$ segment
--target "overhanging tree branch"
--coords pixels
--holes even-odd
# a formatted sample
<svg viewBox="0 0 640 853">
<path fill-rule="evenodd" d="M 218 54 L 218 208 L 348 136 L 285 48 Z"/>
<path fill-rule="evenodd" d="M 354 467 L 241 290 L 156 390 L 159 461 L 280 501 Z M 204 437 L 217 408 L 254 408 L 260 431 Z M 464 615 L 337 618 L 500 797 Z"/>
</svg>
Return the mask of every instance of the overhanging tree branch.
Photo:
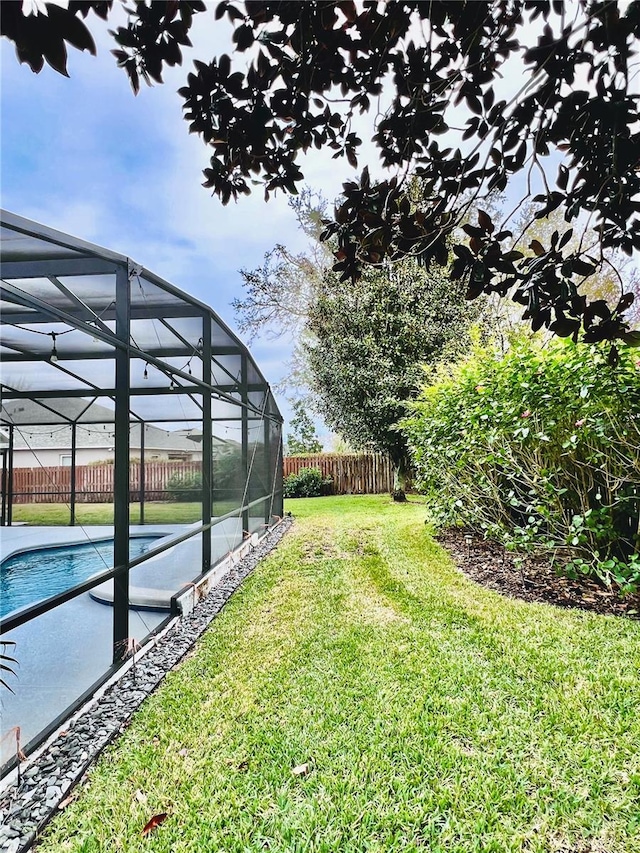
<svg viewBox="0 0 640 853">
<path fill-rule="evenodd" d="M 362 142 L 352 127 L 352 115 L 371 112 L 379 165 L 397 173 L 378 181 L 364 168 L 358 180 L 348 182 L 323 235 L 336 242 L 334 271 L 346 282 L 355 282 L 367 267 L 416 255 L 424 265 L 447 263 L 448 243 L 470 199 L 501 190 L 545 157 L 559 170 L 554 182 L 546 173 L 534 201 L 537 219 L 559 209 L 568 226 L 588 216 L 601 249 L 634 254 L 640 250 L 640 120 L 632 70 L 640 36 L 640 3 L 635 0 L 624 7 L 614 0 L 575 0 L 573 20 L 560 0 L 482 0 L 459 2 L 405 0 L 359 3 L 348 0 L 249 0 L 217 3 L 214 16 L 231 20 L 233 52 L 196 65 L 180 92 L 190 130 L 200 135 L 212 152 L 204 183 L 225 204 L 261 185 L 266 198 L 278 190 L 296 194 L 304 179 L 299 155 L 323 147 L 358 168 Z M 495 229 L 489 217 L 480 220 L 466 242 L 454 244 L 457 256 L 451 275 L 466 286 L 469 299 L 486 293 L 511 294 L 526 308 L 532 326 L 590 341 L 624 339 L 636 344 L 640 336 L 630 331 L 625 314 L 634 294 L 626 287 L 617 304 L 593 311 L 581 293 L 582 282 L 598 271 L 588 255 L 564 249 L 562 233 L 555 247 L 518 257 L 509 228 Z M 202 1 L 153 3 L 132 2 L 128 24 L 114 32 L 117 58 L 136 91 L 141 81 L 161 83 L 163 66 L 180 64 L 194 18 L 207 7 Z M 93 51 L 93 43 L 81 18 L 91 10 L 106 17 L 112 9 L 112 2 L 71 2 L 63 15 L 46 3 L 50 21 L 46 36 L 37 15 L 24 25 L 20 3 L 2 16 L 2 32 L 16 42 L 19 59 L 38 72 L 45 60 L 66 74 L 66 43 Z M 500 76 L 521 73 L 526 80 L 515 97 L 500 97 Z M 409 201 L 404 188 L 408 173 L 422 178 L 423 196 Z M 452 111 L 464 104 L 466 121 L 452 121 Z M 383 94 L 390 102 L 382 116 L 375 106 Z M 346 110 L 335 109 L 336 98 L 345 102 Z"/>
</svg>

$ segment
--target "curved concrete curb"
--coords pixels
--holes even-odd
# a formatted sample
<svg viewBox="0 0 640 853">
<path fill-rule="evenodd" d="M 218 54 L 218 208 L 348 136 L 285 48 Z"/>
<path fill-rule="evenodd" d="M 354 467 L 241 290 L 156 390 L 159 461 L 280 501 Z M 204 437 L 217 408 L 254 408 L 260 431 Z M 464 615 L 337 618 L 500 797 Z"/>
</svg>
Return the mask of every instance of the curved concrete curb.
<svg viewBox="0 0 640 853">
<path fill-rule="evenodd" d="M 129 587 L 129 605 L 137 609 L 146 610 L 170 610 L 173 591 L 156 589 L 148 587 Z M 89 591 L 89 595 L 96 601 L 109 605 L 113 604 L 114 595 L 113 590 L 113 581 L 109 580 Z"/>
</svg>

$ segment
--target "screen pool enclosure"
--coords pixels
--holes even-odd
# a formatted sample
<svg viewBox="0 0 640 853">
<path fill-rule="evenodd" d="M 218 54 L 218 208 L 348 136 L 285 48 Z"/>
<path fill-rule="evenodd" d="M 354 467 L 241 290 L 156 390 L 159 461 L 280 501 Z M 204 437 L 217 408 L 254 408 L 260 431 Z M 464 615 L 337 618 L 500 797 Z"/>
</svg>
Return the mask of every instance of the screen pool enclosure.
<svg viewBox="0 0 640 853">
<path fill-rule="evenodd" d="M 1 640 L 17 642 L 11 654 L 19 660 L 11 705 L 27 700 L 31 684 L 41 689 L 40 706 L 51 696 L 50 708 L 60 714 L 120 665 L 127 649 L 177 613 L 187 593 L 231 554 L 276 524 L 282 515 L 282 419 L 269 386 L 245 346 L 209 307 L 189 296 L 129 258 L 4 211 L 0 220 L 2 408 L 0 412 L 0 450 L 2 465 L 2 528 L 7 542 L 17 530 L 21 507 L 28 503 L 57 512 L 76 543 L 92 541 L 95 509 L 108 512 L 110 529 L 99 536 L 113 539 L 113 563 L 76 586 L 8 614 L 1 623 Z M 158 537 L 147 553 L 130 558 L 130 539 L 144 532 Z M 80 643 L 83 662 L 73 665 L 68 643 Z M 39 683 L 38 660 L 47 659 L 46 685 Z M 31 528 L 22 527 L 18 550 L 25 550 Z M 39 539 L 37 545 L 56 545 Z M 46 558 L 39 571 L 46 574 Z M 20 726 L 19 707 L 14 722 Z"/>
</svg>

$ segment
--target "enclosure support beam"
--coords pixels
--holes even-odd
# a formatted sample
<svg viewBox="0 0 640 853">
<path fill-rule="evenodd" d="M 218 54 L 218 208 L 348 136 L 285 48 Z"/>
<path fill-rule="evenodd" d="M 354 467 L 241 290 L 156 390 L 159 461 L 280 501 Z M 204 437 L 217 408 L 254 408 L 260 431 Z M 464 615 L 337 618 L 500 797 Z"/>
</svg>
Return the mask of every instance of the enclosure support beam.
<svg viewBox="0 0 640 853">
<path fill-rule="evenodd" d="M 1 509 L 0 526 L 6 526 L 6 501 L 7 479 L 7 452 L 5 448 L 1 452 L 2 459 L 1 490 Z"/>
<path fill-rule="evenodd" d="M 269 418 L 265 417 L 263 421 L 264 471 L 267 473 L 265 479 L 267 484 L 271 483 L 271 489 L 270 500 L 265 501 L 264 512 L 264 519 L 265 525 L 271 525 L 271 516 L 273 501 L 273 491 L 275 488 L 275 479 L 272 475 L 272 468 L 274 460 L 272 460 L 270 439 L 271 423 Z M 265 416 L 270 402 L 270 394 L 267 390 L 267 406 L 265 406 Z"/>
<path fill-rule="evenodd" d="M 112 274 L 117 268 L 115 262 L 94 258 L 87 258 L 67 259 L 58 258 L 54 259 L 15 261 L 3 261 L 2 272 L 3 278 L 13 280 L 48 277 L 50 275 L 62 276 L 97 275 L 105 275 Z"/>
<path fill-rule="evenodd" d="M 139 524 L 145 525 L 145 502 L 146 480 L 145 444 L 145 437 L 146 425 L 144 421 L 139 423 L 140 432 L 140 462 L 139 485 Z"/>
<path fill-rule="evenodd" d="M 212 452 L 213 448 L 212 435 L 212 399 L 210 390 L 202 392 L 202 525 L 209 525 L 213 514 L 212 499 L 213 484 L 212 479 Z M 203 315 L 202 379 L 206 385 L 211 386 L 212 369 L 211 340 L 212 333 L 210 315 Z M 214 529 L 203 530 L 202 539 L 202 573 L 207 572 L 211 566 L 211 541 Z"/>
<path fill-rule="evenodd" d="M 243 502 L 246 505 L 251 499 L 250 489 L 249 454 L 249 440 L 248 411 L 247 407 L 248 399 L 248 369 L 247 356 L 242 353 L 241 360 L 241 369 L 240 392 L 242 404 L 241 439 L 241 446 L 242 468 L 245 478 L 245 496 Z M 242 530 L 248 532 L 249 530 L 249 510 L 243 510 L 242 515 Z"/>
<path fill-rule="evenodd" d="M 71 425 L 71 470 L 70 493 L 70 526 L 74 526 L 76 522 L 76 463 L 77 441 L 77 426 L 75 421 Z"/>
<path fill-rule="evenodd" d="M 13 513 L 14 470 L 14 427 L 10 425 L 9 430 L 8 457 L 8 470 L 7 493 L 7 507 L 6 514 L 7 526 L 11 526 Z"/>
<path fill-rule="evenodd" d="M 126 656 L 129 637 L 129 470 L 130 444 L 130 424 L 129 417 L 130 393 L 129 357 L 126 349 L 118 347 L 115 354 L 115 399 L 114 519 L 114 566 L 117 570 L 114 576 L 113 625 L 113 662 L 117 663 Z M 130 333 L 130 282 L 127 268 L 119 267 L 116 274 L 116 336 L 123 342 L 128 342 Z"/>
<path fill-rule="evenodd" d="M 13 352 L 3 354 L 3 362 L 9 363 L 27 361 L 48 361 L 50 357 L 50 351 L 36 353 L 25 346 L 19 346 L 15 343 L 11 343 L 5 341 L 4 346 Z M 91 349 L 82 350 L 78 349 L 73 354 L 59 353 L 59 361 L 70 360 L 93 360 L 110 359 L 114 356 L 110 350 L 98 351 Z M 30 323 L 35 325 L 36 321 L 33 314 L 19 315 L 5 313 L 0 321 L 0 326 L 8 324 L 17 325 Z M 157 358 L 176 357 L 185 357 L 185 348 L 176 345 L 172 347 L 166 346 L 154 347 L 153 353 Z M 212 356 L 239 355 L 239 349 L 231 347 L 218 347 L 212 350 Z M 51 323 L 51 317 L 42 317 L 38 322 L 42 324 Z M 219 364 L 218 365 L 231 379 L 235 379 L 226 368 Z M 66 313 L 67 321 L 74 317 L 73 313 Z M 149 319 L 162 319 L 152 315 Z M 84 318 L 78 318 L 81 322 Z"/>
<path fill-rule="evenodd" d="M 132 346 L 127 347 L 125 342 L 118 342 L 117 348 L 125 350 L 128 359 L 135 358 L 140 358 L 150 365 L 154 365 L 167 376 L 173 376 L 175 383 L 178 377 L 188 381 L 183 385 L 179 385 L 172 389 L 135 389 L 136 396 L 143 396 L 147 394 L 160 393 L 169 394 L 200 393 L 204 390 L 214 394 L 219 399 L 228 401 L 235 406 L 239 405 L 237 398 L 221 390 L 217 386 L 211 388 L 195 377 L 191 376 L 185 371 L 166 364 L 152 356 Z M 24 392 L 9 388 L 7 394 L 2 396 L 7 399 L 25 399 L 39 398 L 43 399 L 59 397 L 61 391 L 50 391 L 34 389 Z M 72 389 L 63 391 L 65 396 L 97 397 L 106 396 L 114 397 L 114 390 L 101 390 L 92 386 L 86 389 Z M 247 402 L 242 404 L 247 406 L 254 414 L 262 418 L 263 414 L 257 407 Z M 233 393 L 239 391 L 237 387 L 233 386 Z"/>
<path fill-rule="evenodd" d="M 274 502 L 274 513 L 280 517 L 284 516 L 282 470 L 283 462 L 283 422 L 281 419 L 279 423 L 278 460 L 278 464 L 280 468 L 278 472 L 277 470 L 274 488 L 276 483 L 279 486 L 277 502 Z"/>
</svg>

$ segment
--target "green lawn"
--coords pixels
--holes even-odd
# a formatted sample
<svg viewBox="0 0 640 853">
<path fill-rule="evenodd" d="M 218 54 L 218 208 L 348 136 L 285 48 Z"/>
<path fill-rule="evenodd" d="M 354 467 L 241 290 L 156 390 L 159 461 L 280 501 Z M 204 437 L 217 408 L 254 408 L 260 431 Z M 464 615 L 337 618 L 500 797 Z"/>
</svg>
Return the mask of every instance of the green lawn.
<svg viewBox="0 0 640 853">
<path fill-rule="evenodd" d="M 145 523 L 190 523 L 200 520 L 202 511 L 201 504 L 197 502 L 145 502 Z M 34 503 L 30 504 L 16 504 L 13 508 L 13 522 L 26 522 L 33 525 L 69 525 L 70 509 L 67 504 L 55 504 Z M 77 503 L 76 508 L 76 524 L 89 525 L 113 524 L 113 503 Z M 140 505 L 132 502 L 130 509 L 132 525 L 140 522 Z"/>
<path fill-rule="evenodd" d="M 196 652 L 168 677 L 161 690 L 146 703 L 119 742 L 103 757 L 80 796 L 54 821 L 39 850 L 46 851 L 238 851 L 357 853 L 368 851 L 579 853 L 640 852 L 640 623 L 507 600 L 464 579 L 429 536 L 420 504 L 395 505 L 380 496 L 325 498 L 287 502 L 298 520 L 275 554 L 258 568 L 197 645 Z M 165 811 L 168 819 L 146 839 L 140 835 L 147 819 Z M 293 775 L 292 768 L 308 763 L 307 774 Z"/>
</svg>

